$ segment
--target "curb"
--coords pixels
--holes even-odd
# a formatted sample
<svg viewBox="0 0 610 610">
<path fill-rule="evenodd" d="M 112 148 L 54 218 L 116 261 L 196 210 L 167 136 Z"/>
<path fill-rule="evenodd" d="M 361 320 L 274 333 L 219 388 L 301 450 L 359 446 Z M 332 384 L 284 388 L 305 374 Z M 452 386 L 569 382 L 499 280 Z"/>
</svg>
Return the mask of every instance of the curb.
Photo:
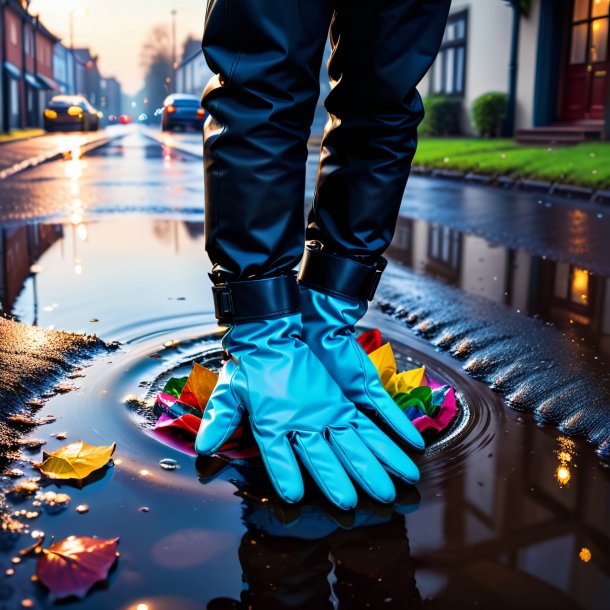
<svg viewBox="0 0 610 610">
<path fill-rule="evenodd" d="M 567 198 L 578 199 L 606 205 L 610 204 L 610 190 L 596 190 L 590 187 L 584 187 L 567 183 L 525 179 L 516 179 L 506 175 L 488 175 L 471 172 L 463 172 L 459 170 L 441 169 L 424 166 L 414 165 L 411 170 L 412 174 L 425 177 L 432 177 L 453 180 L 459 180 L 508 189 L 510 188 L 532 192 L 545 193 L 549 195 L 562 196 Z"/>
<path fill-rule="evenodd" d="M 40 155 L 28 158 L 5 169 L 0 171 L 0 181 L 4 180 L 19 173 L 45 163 L 59 159 L 70 153 L 70 151 L 67 147 L 65 150 L 59 150 L 49 151 Z M 111 141 L 127 134 L 121 133 L 115 134 L 106 134 L 102 137 L 88 141 L 79 146 L 83 155 L 95 149 L 105 145 Z"/>
<path fill-rule="evenodd" d="M 41 133 L 36 134 L 13 139 L 0 140 L 0 147 L 18 142 L 23 142 L 43 136 L 48 134 L 42 130 Z"/>
</svg>

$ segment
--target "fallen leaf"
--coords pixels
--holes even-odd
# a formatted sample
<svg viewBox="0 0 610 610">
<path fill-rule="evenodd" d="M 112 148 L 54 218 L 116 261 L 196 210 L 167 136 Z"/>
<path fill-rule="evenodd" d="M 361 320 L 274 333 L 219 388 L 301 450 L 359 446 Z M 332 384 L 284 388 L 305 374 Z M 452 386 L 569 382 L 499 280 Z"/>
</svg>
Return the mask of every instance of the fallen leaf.
<svg viewBox="0 0 610 610">
<path fill-rule="evenodd" d="M 61 599 L 73 596 L 83 598 L 93 585 L 107 578 L 110 569 L 116 560 L 117 556 L 116 548 L 119 538 L 109 539 L 70 536 L 42 551 L 36 565 L 36 576 L 50 591 L 54 598 Z"/>
<path fill-rule="evenodd" d="M 109 446 L 93 446 L 81 441 L 67 445 L 52 453 L 43 452 L 43 462 L 37 466 L 47 477 L 55 479 L 83 479 L 93 472 L 103 467 L 109 460 L 116 448 L 116 442 Z"/>
<path fill-rule="evenodd" d="M 210 370 L 194 362 L 192 370 L 179 396 L 180 401 L 189 405 L 199 408 L 202 413 L 217 383 L 218 375 Z"/>
<path fill-rule="evenodd" d="M 377 368 L 382 384 L 391 396 L 401 393 L 408 393 L 415 388 L 421 386 L 425 373 L 425 368 L 423 367 L 402 372 L 397 374 L 397 366 L 394 354 L 390 344 L 386 343 L 369 355 L 369 357 Z"/>
</svg>

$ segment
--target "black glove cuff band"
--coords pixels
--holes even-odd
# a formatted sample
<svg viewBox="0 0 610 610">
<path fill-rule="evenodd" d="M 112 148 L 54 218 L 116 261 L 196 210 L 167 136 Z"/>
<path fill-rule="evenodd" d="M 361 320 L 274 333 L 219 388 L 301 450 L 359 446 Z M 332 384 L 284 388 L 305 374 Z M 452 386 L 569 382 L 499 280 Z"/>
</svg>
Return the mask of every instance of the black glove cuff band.
<svg viewBox="0 0 610 610">
<path fill-rule="evenodd" d="M 384 269 L 387 265 L 387 261 L 383 256 L 372 266 L 337 255 L 328 253 L 323 250 L 317 241 L 307 243 L 297 280 L 299 284 L 328 294 L 336 295 L 355 300 L 373 300 L 376 291 Z"/>
<path fill-rule="evenodd" d="M 242 322 L 277 318 L 300 312 L 299 296 L 294 274 L 277 277 L 231 282 L 216 285 L 212 287 L 216 316 L 220 324 L 232 324 Z"/>
</svg>

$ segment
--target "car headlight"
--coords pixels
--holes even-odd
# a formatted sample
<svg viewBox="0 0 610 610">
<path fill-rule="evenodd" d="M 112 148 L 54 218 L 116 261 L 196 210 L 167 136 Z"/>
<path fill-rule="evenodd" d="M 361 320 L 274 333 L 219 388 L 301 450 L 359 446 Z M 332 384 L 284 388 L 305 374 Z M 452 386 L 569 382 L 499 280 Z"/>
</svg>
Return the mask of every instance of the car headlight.
<svg viewBox="0 0 610 610">
<path fill-rule="evenodd" d="M 57 112 L 51 109 L 47 108 L 44 112 L 44 117 L 49 120 L 55 120 L 57 117 Z"/>
<path fill-rule="evenodd" d="M 83 114 L 83 109 L 77 106 L 72 106 L 68 108 L 67 112 L 69 116 L 82 116 Z"/>
</svg>

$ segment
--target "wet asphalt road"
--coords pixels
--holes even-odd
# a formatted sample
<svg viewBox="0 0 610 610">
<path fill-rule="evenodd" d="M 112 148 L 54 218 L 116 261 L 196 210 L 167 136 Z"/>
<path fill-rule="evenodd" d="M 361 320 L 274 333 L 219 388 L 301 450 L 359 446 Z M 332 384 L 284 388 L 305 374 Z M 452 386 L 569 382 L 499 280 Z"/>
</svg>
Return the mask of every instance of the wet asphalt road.
<svg viewBox="0 0 610 610">
<path fill-rule="evenodd" d="M 0 211 L 5 269 L 24 269 L 10 276 L 2 301 L 23 323 L 87 333 L 126 343 L 120 351 L 98 359 L 73 382 L 74 390 L 51 398 L 38 414 L 57 416 L 57 423 L 31 431 L 53 449 L 61 444 L 51 433 L 67 430 L 69 441 L 83 435 L 96 444 L 118 441 L 117 466 L 81 490 L 67 486 L 75 504 L 85 502 L 93 508 L 87 515 L 43 516 L 31 525 L 57 537 L 81 533 L 121 537 L 121 559 L 108 588 L 95 590 L 78 608 L 131 608 L 144 601 L 153 608 L 201 608 L 203 599 L 233 599 L 252 591 L 270 591 L 269 579 L 290 591 L 328 598 L 327 585 L 336 579 L 334 591 L 342 602 L 370 600 L 372 607 L 407 607 L 410 594 L 438 607 L 476 607 L 539 608 L 544 601 L 558 608 L 602 608 L 608 593 L 607 475 L 591 448 L 578 443 L 570 451 L 571 486 L 557 480 L 561 445 L 554 424 L 603 446 L 608 434 L 606 358 L 602 340 L 590 344 L 574 329 L 571 333 L 538 319 L 531 287 L 541 283 L 547 261 L 532 255 L 552 251 L 556 260 L 576 260 L 570 240 L 554 240 L 551 218 L 557 209 L 539 204 L 536 197 L 417 178 L 411 180 L 392 253 L 393 262 L 380 289 L 380 309 L 368 321 L 379 326 L 399 349 L 403 369 L 409 348 L 447 375 L 476 413 L 464 434 L 443 450 L 422 459 L 421 506 L 408 495 L 395 512 L 363 503 L 360 511 L 343 521 L 313 500 L 292 511 L 272 501 L 255 501 L 265 486 L 253 470 L 208 471 L 197 462 L 197 481 L 190 456 L 171 453 L 182 464 L 179 472 L 167 473 L 158 467 L 159 457 L 169 457 L 171 448 L 153 441 L 144 423 L 125 408 L 125 395 L 152 391 L 157 380 L 188 367 L 196 354 L 217 360 L 218 348 L 200 337 L 213 320 L 207 275 L 209 262 L 203 250 L 203 188 L 200 159 L 156 144 L 134 130 L 127 137 L 76 162 L 46 164 L 0 184 Z M 521 238 L 508 233 L 511 201 L 532 220 L 528 254 L 485 240 L 506 232 L 506 240 Z M 33 596 L 40 607 L 51 606 L 43 591 L 31 589 L 27 565 L 22 566 L 2 594 L 17 608 L 22 597 Z M 498 397 L 465 376 L 462 367 L 506 396 L 515 407 L 534 411 L 536 419 L 553 425 L 538 429 L 531 416 L 506 409 Z M 27 340 L 0 341 L 0 352 L 10 358 L 16 349 L 27 353 L 36 341 L 45 353 L 42 329 Z M 445 222 L 469 230 L 446 241 L 427 220 Z M 49 363 L 61 371 L 64 361 L 60 350 L 47 352 Z M 607 223 L 602 207 L 584 211 L 589 219 Z M 176 134 L 175 139 L 199 147 L 198 135 Z M 308 183 L 310 192 L 315 175 L 315 161 L 311 159 Z M 506 196 L 497 211 L 491 205 L 499 195 Z M 562 215 L 576 208 L 561 204 Z M 464 218 L 451 209 L 463 205 Z"/>
</svg>

